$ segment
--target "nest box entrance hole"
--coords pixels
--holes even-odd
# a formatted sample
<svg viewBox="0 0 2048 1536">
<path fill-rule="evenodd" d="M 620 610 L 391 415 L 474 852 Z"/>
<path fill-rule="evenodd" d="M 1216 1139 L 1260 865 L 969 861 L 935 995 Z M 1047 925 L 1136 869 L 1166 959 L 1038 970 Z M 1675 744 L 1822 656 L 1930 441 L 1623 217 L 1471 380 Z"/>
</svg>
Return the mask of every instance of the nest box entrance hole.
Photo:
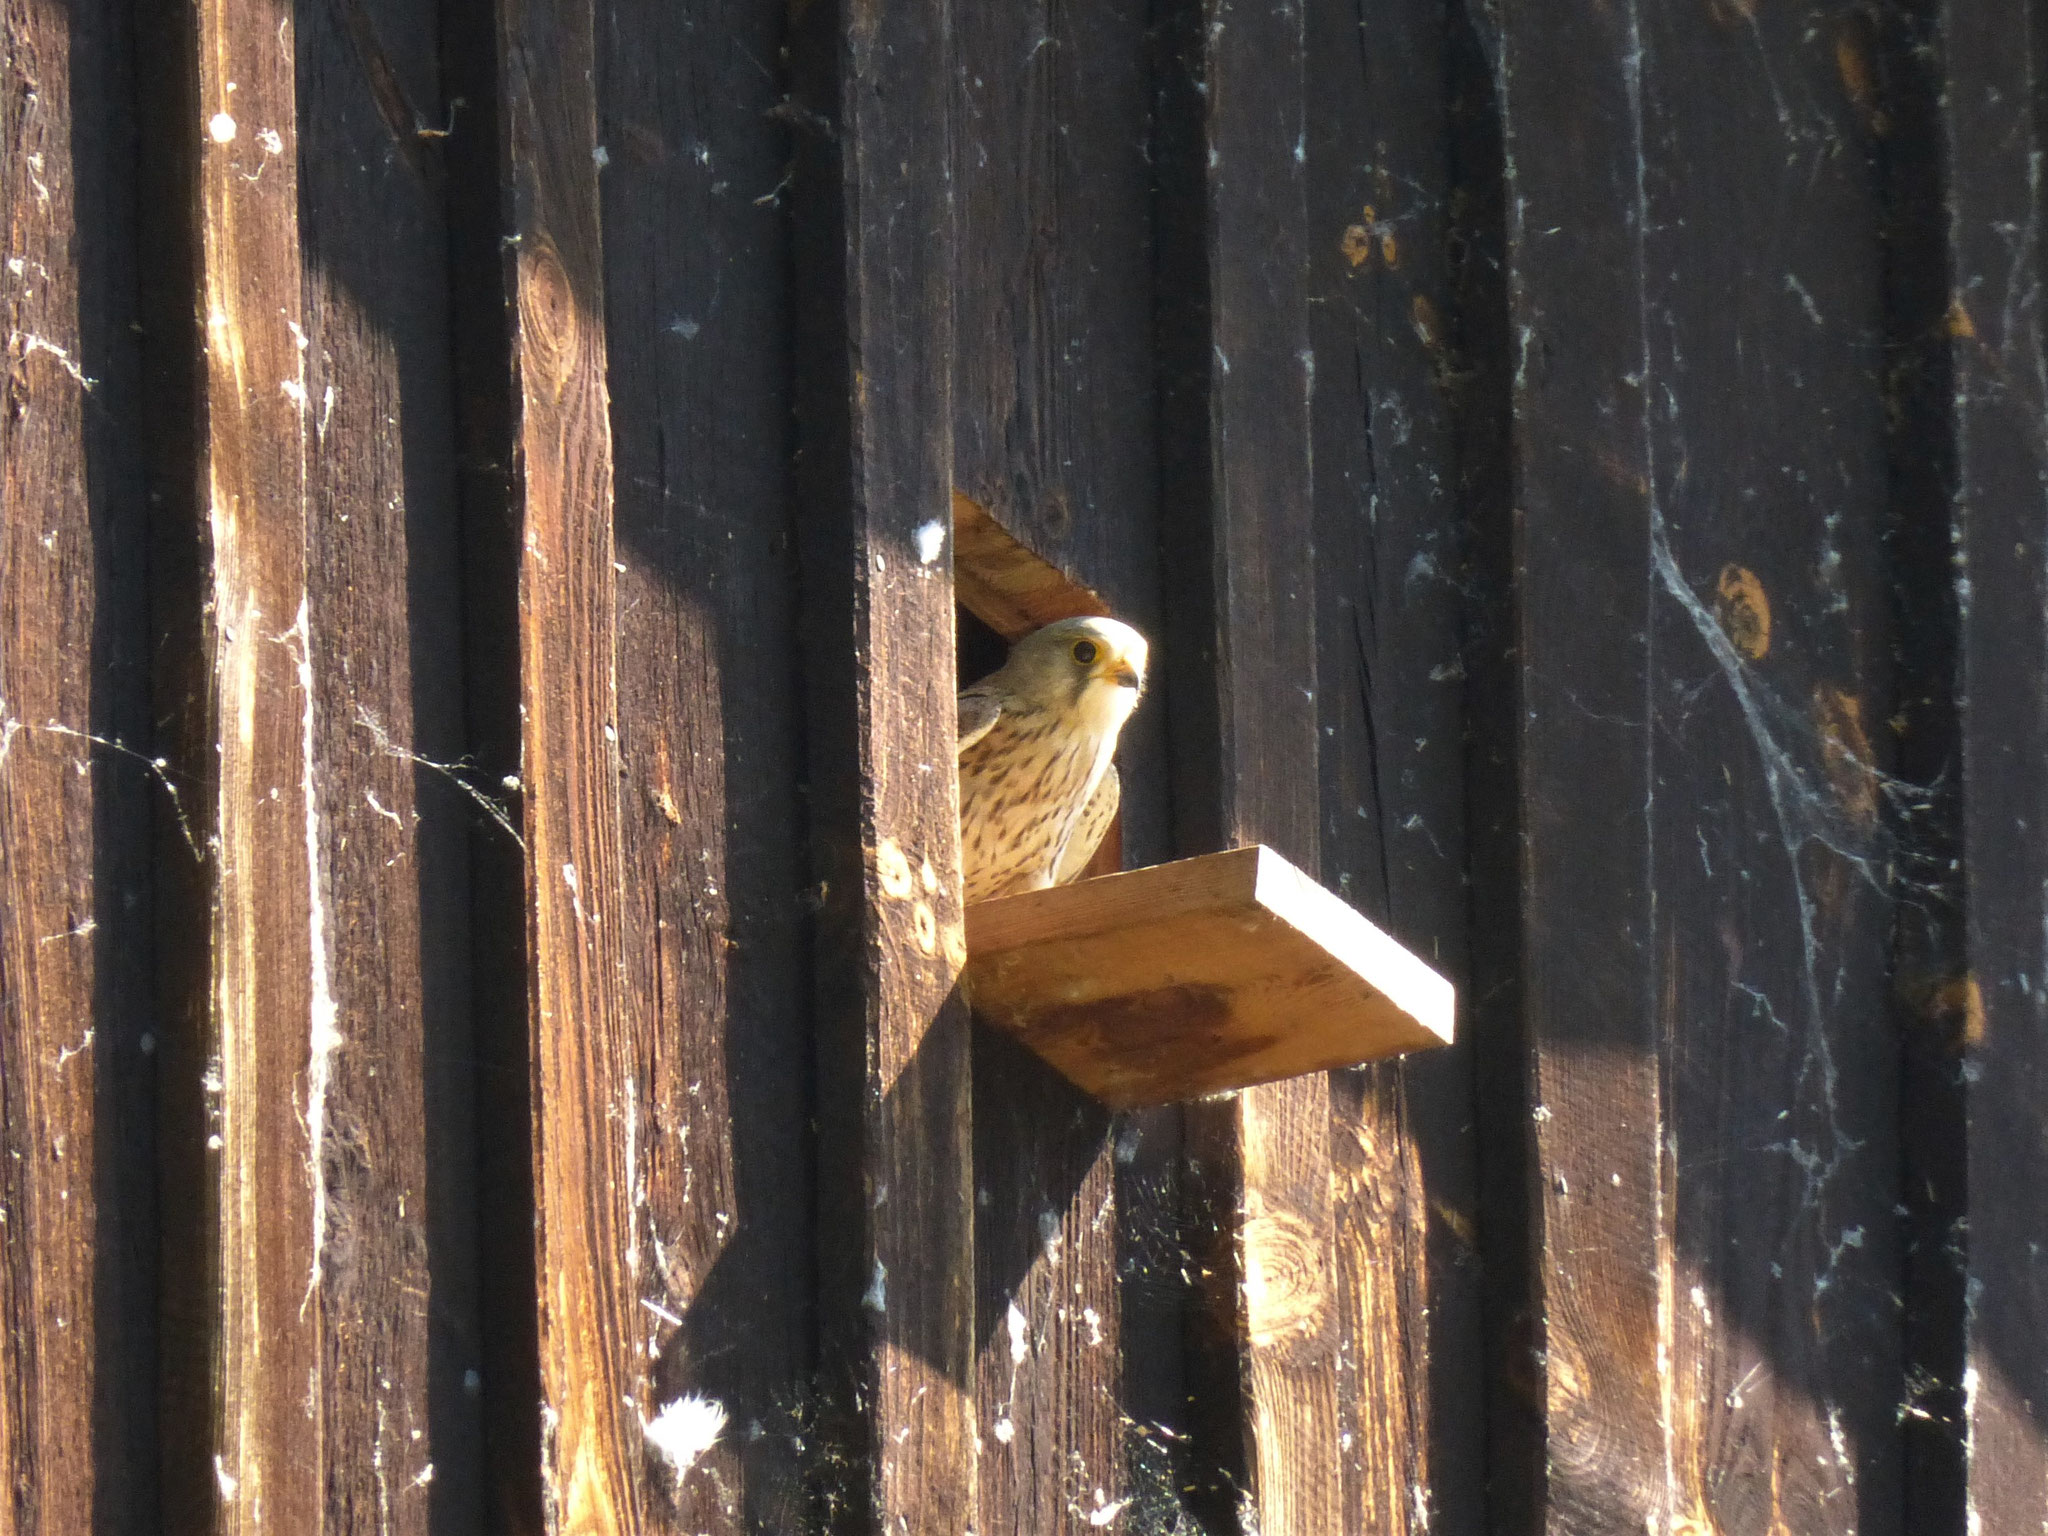
<svg viewBox="0 0 2048 1536">
<path fill-rule="evenodd" d="M 953 497 L 953 522 L 958 682 L 963 687 L 1000 668 L 1013 641 L 1059 619 L 1088 615 L 1113 616 L 1105 600 L 1018 541 L 980 504 L 956 490 Z M 1081 878 L 1122 870 L 1122 814 L 1119 810 Z"/>
</svg>

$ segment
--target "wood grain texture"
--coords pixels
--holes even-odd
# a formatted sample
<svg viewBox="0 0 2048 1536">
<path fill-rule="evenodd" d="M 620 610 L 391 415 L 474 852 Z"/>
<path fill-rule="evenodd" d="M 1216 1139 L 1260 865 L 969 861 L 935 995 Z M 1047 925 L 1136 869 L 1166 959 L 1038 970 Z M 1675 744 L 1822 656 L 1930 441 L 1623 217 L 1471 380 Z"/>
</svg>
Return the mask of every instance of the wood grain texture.
<svg viewBox="0 0 2048 1536">
<path fill-rule="evenodd" d="M 1545 1443 L 1536 1506 L 1549 1531 L 1657 1528 L 1664 1516 L 1659 1345 L 1659 1086 L 1648 984 L 1641 962 L 1617 963 L 1647 941 L 1649 837 L 1636 817 L 1606 822 L 1596 838 L 1575 829 L 1562 782 L 1599 783 L 1613 805 L 1640 807 L 1649 792 L 1639 738 L 1649 679 L 1646 498 L 1649 471 L 1639 403 L 1618 381 L 1647 346 L 1637 306 L 1571 309 L 1572 342 L 1517 378 L 1519 532 L 1522 820 L 1524 941 L 1524 1005 L 1534 1058 L 1530 1086 L 1537 1168 L 1534 1360 Z M 1631 227 L 1613 213 L 1579 219 L 1540 242 L 1528 230 L 1558 226 L 1559 211 L 1629 186 L 1633 122 L 1616 60 L 1627 45 L 1620 20 L 1584 21 L 1570 38 L 1531 19 L 1525 29 L 1503 17 L 1503 67 L 1510 206 L 1536 204 L 1509 225 L 1509 251 L 1520 299 L 1515 322 L 1544 336 L 1567 322 L 1551 315 L 1579 286 L 1631 292 L 1640 258 Z M 1535 143 L 1562 143 L 1561 96 L 1518 86 L 1555 70 L 1575 95 L 1575 119 L 1599 152 L 1527 161 Z M 1569 1054 L 1548 1046 L 1554 1019 L 1588 1045 Z M 1576 941 L 1568 945 L 1535 925 L 1546 912 Z M 1573 707 L 1539 679 L 1570 676 Z"/>
<path fill-rule="evenodd" d="M 448 608 L 417 597 L 449 574 L 455 544 L 437 192 L 417 162 L 370 168 L 392 133 L 377 86 L 432 95 L 432 52 L 407 49 L 408 72 L 386 76 L 373 13 L 317 17 L 304 38 L 267 8 L 204 6 L 150 38 L 176 61 L 149 88 L 178 145 L 158 167 L 159 217 L 192 243 L 192 267 L 173 259 L 152 303 L 159 384 L 151 405 L 167 511 L 158 530 L 159 701 L 193 839 L 209 856 L 191 879 L 170 849 L 161 983 L 174 1020 L 165 1052 L 165 1509 L 172 1525 L 215 1528 L 461 1530 L 477 1520 L 477 1430 L 462 1380 L 477 1364 L 469 1228 L 465 814 L 449 796 L 421 791 L 414 756 L 453 757 L 457 666 Z M 196 329 L 197 396 L 174 384 L 183 326 Z M 346 214 L 382 198 L 387 222 L 367 241 Z M 299 174 L 310 102 L 312 176 Z"/>
<path fill-rule="evenodd" d="M 957 487 L 1031 552 L 1106 597 L 1116 615 L 1143 626 L 1153 619 L 1158 583 L 1153 547 L 1158 528 L 1151 308 L 1153 285 L 1148 142 L 1153 107 L 1144 5 L 1127 0 L 1077 10 L 1037 0 L 1025 5 L 964 11 L 957 22 L 954 157 L 961 249 L 955 426 Z"/>
<path fill-rule="evenodd" d="M 175 537 L 194 552 L 193 587 L 159 596 L 193 606 L 170 621 L 192 643 L 182 687 L 160 694 L 159 711 L 171 718 L 173 773 L 194 789 L 193 828 L 206 850 L 189 968 L 167 953 L 179 1017 L 166 1050 L 167 1135 L 167 1221 L 173 1215 L 165 1389 L 168 1519 L 223 1530 L 329 1528 L 329 1472 L 348 1483 L 347 1457 L 329 1455 L 321 1440 L 331 1381 L 323 1362 L 334 1316 L 325 1302 L 324 1104 L 342 1024 L 333 987 L 336 932 L 326 865 L 330 804 L 316 776 L 327 721 L 319 714 L 307 563 L 309 419 L 297 139 L 296 36 L 269 6 L 218 0 L 185 14 L 169 71 L 190 73 L 193 93 L 172 128 L 190 165 L 195 272 L 179 320 L 198 329 L 192 476 L 172 504 L 188 518 Z"/>
<path fill-rule="evenodd" d="M 1452 987 L 1397 943 L 1268 849 L 1252 847 L 978 904 L 968 909 L 968 986 L 977 1014 L 1020 1039 L 1075 1083 L 1118 1110 L 1169 1103 L 1447 1043 L 1452 1035 Z"/>
<path fill-rule="evenodd" d="M 507 282 L 513 370 L 513 491 L 521 532 L 519 590 L 522 827 L 526 844 L 535 1248 L 541 1389 L 541 1498 L 549 1528 L 581 1533 L 629 1533 L 654 1528 L 669 1493 L 643 1434 L 658 1409 L 650 1400 L 643 1311 L 630 1286 L 636 1268 L 637 1088 L 631 1049 L 648 1002 L 627 986 L 613 521 L 613 480 L 599 211 L 594 16 L 588 3 L 506 0 L 498 9 L 503 143 L 508 190 Z"/>
<path fill-rule="evenodd" d="M 1962 1048 L 1967 1172 L 1963 1433 L 1967 1459 L 1960 1530 L 2031 1530 L 2048 1518 L 2048 1298 L 2038 1256 L 2047 1237 L 2040 1193 L 2048 1170 L 2038 1126 L 2048 1068 L 2043 1025 L 2048 1022 L 2047 907 L 2041 877 L 2048 820 L 2048 715 L 2039 684 L 2048 650 L 2048 559 L 2042 482 L 2048 341 L 2037 301 L 2044 259 L 2038 233 L 2044 200 L 2037 170 L 2045 139 L 2040 86 L 2048 55 L 2048 19 L 2032 4 L 1940 8 L 1947 78 L 1943 101 L 1951 205 L 1948 226 L 1952 292 L 1947 324 L 1954 385 L 1956 566 L 1961 649 L 1960 701 L 1966 968 L 1948 983 L 1950 1042 Z"/>
<path fill-rule="evenodd" d="M 1159 245 L 1162 493 L 1167 504 L 1199 509 L 1166 552 L 1172 607 L 1163 656 L 1174 739 L 1175 834 L 1184 853 L 1250 842 L 1267 842 L 1313 877 L 1319 866 L 1318 738 L 1305 185 L 1304 16 L 1297 6 L 1256 7 L 1206 0 L 1169 9 L 1164 18 Z M 1339 1530 L 1343 1490 L 1328 1079 L 1313 1077 L 1245 1092 L 1226 1104 L 1190 1111 L 1190 1153 L 1200 1164 L 1216 1239 L 1209 1253 L 1203 1351 L 1208 1442 L 1226 1479 L 1209 1518 L 1251 1522 L 1269 1535 Z"/>
<path fill-rule="evenodd" d="M 1110 612 L 1161 639 L 1153 292 L 1151 15 L 1140 0 L 1081 6 L 1031 0 L 1019 5 L 958 7 L 953 172 L 959 203 L 954 483 L 987 518 L 956 517 L 955 586 L 962 604 L 1008 635 L 1074 612 Z M 1073 1138 L 1106 1131 L 1090 1104 L 1055 1074 L 1020 1066 L 993 1045 L 977 1051 L 977 1146 L 981 1420 L 1012 1422 L 1016 1440 L 996 1446 L 983 1471 L 981 1525 L 990 1532 L 1095 1531 L 1089 1520 L 1112 1508 L 1127 1527 L 1178 1502 L 1177 1479 L 1151 1455 L 1150 1424 L 1182 1417 L 1178 1296 L 1159 1280 L 1113 1288 L 1113 1270 L 1162 1244 L 1178 1111 L 1120 1126 L 1115 1133 L 1145 1157 L 1112 1162 L 1105 1141 L 1084 1152 Z M 1164 709 L 1155 695 L 1124 730 L 1118 752 L 1125 791 L 1119 824 L 1091 868 L 1154 862 L 1169 855 Z M 1028 1324 L 1031 1348 L 1016 1359 L 1007 1327 L 1013 1305 Z"/>
<path fill-rule="evenodd" d="M 1474 193 L 1452 181 L 1449 6 L 1397 0 L 1360 6 L 1312 4 L 1307 11 L 1310 334 L 1316 357 L 1313 436 L 1325 882 L 1449 975 L 1467 973 L 1465 637 L 1468 539 L 1459 502 L 1454 414 L 1470 365 L 1460 356 L 1451 262 L 1453 203 Z M 1477 1138 L 1470 1038 L 1447 1050 L 1332 1079 L 1340 1302 L 1344 1335 L 1345 1531 L 1476 1531 L 1484 1515 L 1477 1222 Z"/>
<path fill-rule="evenodd" d="M 124 21 L 115 7 L 12 3 L 2 13 L 7 110 L 0 124 L 0 208 L 4 208 L 5 410 L 0 412 L 0 1178 L 0 1528 L 19 1536 L 154 1530 L 154 1205 L 151 1161 L 150 826 L 144 566 L 145 522 L 138 444 L 121 430 L 136 410 L 133 172 L 117 151 L 131 123 Z"/>
<path fill-rule="evenodd" d="M 1676 1268 L 1670 1285 L 1673 1518 L 1871 1535 L 1902 1528 L 1896 1406 L 1900 1391 L 1897 1054 L 1872 1038 L 1890 997 L 1886 972 L 1905 890 L 1891 884 L 1881 786 L 1895 771 L 1896 674 L 1884 402 L 1868 392 L 1885 365 L 1884 218 L 1872 162 L 1891 126 L 1873 82 L 1882 77 L 1879 32 L 1859 13 L 1833 14 L 1819 33 L 1789 15 L 1760 16 L 1756 33 L 1712 16 L 1644 13 L 1644 143 L 1673 146 L 1647 179 L 1645 262 L 1652 399 L 1655 488 L 1651 541 L 1657 692 L 1650 704 L 1658 953 L 1674 956 L 1657 982 L 1667 1075 L 1666 1197 Z M 1771 68 L 1733 90 L 1707 79 L 1761 57 Z M 1768 370 L 1756 370 L 1749 337 L 1773 337 L 1782 348 Z M 1825 169 L 1805 176 L 1787 169 L 1799 157 Z"/>
<path fill-rule="evenodd" d="M 694 1392 L 725 1412 L 729 1429 L 676 1487 L 673 1505 L 649 1526 L 707 1533 L 797 1529 L 803 1512 L 798 1459 L 814 1345 L 810 1091 L 811 984 L 806 923 L 801 666 L 790 488 L 790 259 L 778 188 L 789 168 L 779 80 L 766 69 L 784 38 L 782 5 L 725 1 L 681 6 L 656 2 L 613 6 L 598 43 L 608 354 L 616 470 L 615 542 L 628 974 L 631 995 L 649 1001 L 631 1015 L 632 1212 L 623 1298 L 639 1310 L 631 1331 L 648 1364 L 651 1413 Z"/>
<path fill-rule="evenodd" d="M 796 14 L 790 41 L 794 125 L 800 523 L 813 873 L 818 882 L 817 998 L 818 1272 L 826 1455 L 817 1482 L 824 1528 L 850 1532 L 967 1529 L 976 1519 L 978 1463 L 974 1418 L 972 1119 L 968 1015 L 956 983 L 963 960 L 954 728 L 956 689 L 951 553 L 954 214 L 948 171 L 952 47 L 949 6 L 933 0 L 880 8 L 819 2 Z"/>
<path fill-rule="evenodd" d="M 1900 1475 L 1891 1413 L 1900 1378 L 1893 1216 L 1897 1106 L 1892 1051 L 1872 1048 L 1892 925 L 1878 803 L 1891 694 L 1884 423 L 1871 393 L 1885 321 L 1870 135 L 1879 130 L 1870 37 L 1854 16 L 1818 32 L 1775 12 L 1503 11 L 1502 48 L 1519 363 L 1525 1008 L 1533 1036 L 1548 1529 L 1896 1530 Z"/>
<path fill-rule="evenodd" d="M 306 413 L 311 423 L 306 560 L 317 783 L 337 1038 L 315 1080 L 323 1087 L 323 1371 L 332 1383 L 320 1434 L 332 1457 L 330 1521 L 337 1528 L 437 1534 L 482 1528 L 479 1405 L 463 1379 L 482 1365 L 477 1329 L 466 845 L 473 808 L 432 764 L 462 757 L 460 611 L 449 601 L 459 559 L 439 142 L 418 131 L 444 125 L 432 10 L 368 0 L 347 10 L 311 9 L 298 36 Z"/>
<path fill-rule="evenodd" d="M 1110 614 L 1105 600 L 1020 542 L 978 502 L 956 490 L 952 496 L 955 590 L 959 603 L 1006 640 L 1014 641 L 1036 629 L 1064 618 Z"/>
</svg>

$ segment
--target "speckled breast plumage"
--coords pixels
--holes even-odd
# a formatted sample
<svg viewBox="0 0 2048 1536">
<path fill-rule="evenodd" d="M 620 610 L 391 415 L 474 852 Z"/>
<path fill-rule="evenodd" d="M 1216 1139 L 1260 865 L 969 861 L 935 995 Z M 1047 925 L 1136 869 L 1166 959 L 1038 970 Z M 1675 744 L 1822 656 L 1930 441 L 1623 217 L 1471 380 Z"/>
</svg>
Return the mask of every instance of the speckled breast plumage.
<svg viewBox="0 0 2048 1536">
<path fill-rule="evenodd" d="M 1008 704 L 988 732 L 960 754 L 961 819 L 965 898 L 969 903 L 1053 884 L 1062 872 L 1087 859 L 1106 831 L 1115 803 L 1104 813 L 1094 803 L 1084 809 L 1101 744 L 1095 733 L 1075 729 L 1073 719 L 1048 711 Z M 1109 797 L 1097 792 L 1097 803 Z"/>
</svg>

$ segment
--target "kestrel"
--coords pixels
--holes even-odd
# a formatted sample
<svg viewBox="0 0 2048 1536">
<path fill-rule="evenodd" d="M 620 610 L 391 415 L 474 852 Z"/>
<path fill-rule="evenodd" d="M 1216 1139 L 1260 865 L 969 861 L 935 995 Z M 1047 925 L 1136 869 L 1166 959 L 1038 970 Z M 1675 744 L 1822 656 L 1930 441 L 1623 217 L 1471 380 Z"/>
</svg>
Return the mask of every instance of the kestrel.
<svg viewBox="0 0 2048 1536">
<path fill-rule="evenodd" d="M 1056 621 L 1017 642 L 1003 667 L 958 694 L 958 719 L 962 854 L 967 903 L 1063 883 L 1078 876 L 1101 841 L 1120 802 L 1120 779 L 1112 760 L 1120 730 L 1139 701 L 1146 679 L 1149 643 L 1134 628 L 1110 618 L 1087 617 Z"/>
</svg>

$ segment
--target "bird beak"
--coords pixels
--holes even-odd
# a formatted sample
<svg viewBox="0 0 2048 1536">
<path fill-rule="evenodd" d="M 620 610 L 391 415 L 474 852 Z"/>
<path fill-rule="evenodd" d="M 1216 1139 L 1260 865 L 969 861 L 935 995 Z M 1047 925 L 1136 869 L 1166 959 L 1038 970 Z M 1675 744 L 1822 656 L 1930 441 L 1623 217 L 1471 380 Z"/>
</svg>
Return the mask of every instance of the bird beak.
<svg viewBox="0 0 2048 1536">
<path fill-rule="evenodd" d="M 1114 681 L 1120 686 L 1136 690 L 1141 689 L 1142 683 L 1138 673 L 1127 664 L 1117 668 L 1113 674 Z"/>
</svg>

